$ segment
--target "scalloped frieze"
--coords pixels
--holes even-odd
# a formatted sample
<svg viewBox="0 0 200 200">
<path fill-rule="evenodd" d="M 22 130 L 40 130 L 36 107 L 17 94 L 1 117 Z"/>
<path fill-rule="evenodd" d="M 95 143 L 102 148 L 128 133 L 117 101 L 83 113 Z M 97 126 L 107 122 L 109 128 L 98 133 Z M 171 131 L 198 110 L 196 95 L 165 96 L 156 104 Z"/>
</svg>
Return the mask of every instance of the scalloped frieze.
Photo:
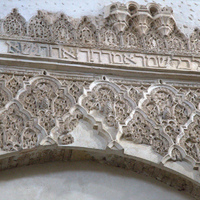
<svg viewBox="0 0 200 200">
<path fill-rule="evenodd" d="M 6 105 L 5 109 L 1 111 L 0 116 L 1 131 L 0 136 L 1 134 L 1 149 L 5 151 L 17 151 L 22 149 L 33 148 L 39 145 L 39 144 L 41 140 L 45 135 L 45 133 L 42 129 L 38 124 L 36 118 L 31 118 L 30 114 L 25 110 L 24 110 L 22 105 L 17 101 L 10 102 Z"/>
<path fill-rule="evenodd" d="M 141 110 L 136 110 L 131 120 L 126 125 L 122 127 L 122 132 L 121 139 L 123 139 L 131 141 L 136 144 L 142 144 L 151 145 L 153 150 L 158 153 L 164 156 L 168 153 L 168 150 L 171 142 L 168 137 L 164 136 L 160 127 L 156 127 L 156 125 L 150 120 L 147 117 Z"/>
<path fill-rule="evenodd" d="M 89 90 L 85 90 L 85 94 L 80 98 L 81 100 L 80 104 L 85 108 L 86 108 L 89 113 L 93 111 L 97 111 L 105 117 L 105 121 L 108 126 L 117 128 L 119 124 L 124 124 L 126 120 L 129 116 L 130 114 L 136 106 L 136 103 L 131 100 L 126 93 L 126 92 L 120 90 L 120 88 L 116 85 L 110 82 L 105 80 L 106 81 L 97 81 L 92 83 Z"/>
<path fill-rule="evenodd" d="M 177 138 L 181 133 L 181 126 L 185 125 L 189 119 L 192 113 L 195 109 L 193 105 L 185 99 L 185 98 L 182 94 L 178 94 L 178 91 L 177 91 L 173 88 L 167 85 L 160 84 L 160 85 L 151 86 L 148 93 L 146 95 L 146 99 L 145 97 L 143 101 L 142 99 L 140 105 L 141 107 L 148 116 L 150 119 L 154 120 L 155 123 L 162 126 L 165 133 L 166 134 L 171 137 L 172 141 L 176 144 L 177 140 Z"/>
<path fill-rule="evenodd" d="M 66 87 L 62 87 L 59 81 L 51 77 L 47 76 L 43 76 L 35 78 L 34 78 L 28 82 L 25 83 L 25 87 L 23 91 L 19 94 L 19 98 L 20 100 L 23 104 L 25 109 L 26 109 L 34 116 L 40 117 L 39 118 L 39 124 L 46 130 L 47 134 L 49 134 L 56 124 L 56 120 L 63 117 L 64 115 L 68 113 L 71 107 L 75 104 L 74 101 L 73 97 L 72 97 L 67 93 L 67 89 Z"/>
<path fill-rule="evenodd" d="M 114 150 L 123 151 L 121 144 L 133 145 L 133 148 L 145 148 L 149 146 L 161 162 L 165 163 L 169 161 L 173 162 L 187 160 L 196 169 L 200 162 L 199 145 L 199 90 L 197 86 L 182 84 L 183 88 L 175 89 L 172 84 L 158 83 L 149 82 L 113 79 L 105 77 L 85 78 L 77 76 L 67 76 L 55 74 L 50 74 L 45 71 L 35 75 L 31 74 L 27 75 L 26 72 L 18 72 L 14 75 L 9 71 L 8 75 L 1 76 L 0 89 L 0 143 L 2 151 L 18 151 L 22 149 L 30 149 L 35 148 L 40 145 L 47 145 L 56 144 L 60 146 L 64 146 L 76 144 L 77 135 L 80 131 L 80 123 L 89 122 L 95 134 L 100 135 L 104 140 L 108 148 Z M 16 82 L 12 80 L 14 76 L 20 82 L 20 87 L 16 87 Z M 17 89 L 14 93 L 11 88 Z M 85 136 L 80 133 L 81 137 Z"/>
</svg>

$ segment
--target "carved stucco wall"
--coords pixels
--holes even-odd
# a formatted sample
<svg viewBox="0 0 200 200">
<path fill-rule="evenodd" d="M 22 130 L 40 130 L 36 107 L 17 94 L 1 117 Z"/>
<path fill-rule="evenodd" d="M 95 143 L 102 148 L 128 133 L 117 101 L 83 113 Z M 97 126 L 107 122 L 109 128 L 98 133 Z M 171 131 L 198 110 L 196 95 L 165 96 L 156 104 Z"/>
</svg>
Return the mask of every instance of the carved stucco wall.
<svg viewBox="0 0 200 200">
<path fill-rule="evenodd" d="M 192 196 L 198 199 L 200 195 L 199 185 L 200 181 L 199 167 L 200 161 L 200 110 L 200 85 L 199 81 L 200 71 L 200 32 L 198 28 L 198 18 L 194 19 L 192 24 L 187 21 L 183 22 L 179 16 L 182 11 L 197 12 L 198 2 L 176 4 L 179 8 L 186 5 L 180 13 L 176 8 L 164 7 L 165 3 L 159 4 L 146 2 L 142 5 L 135 2 L 116 3 L 108 4 L 102 12 L 95 7 L 93 16 L 78 16 L 74 10 L 69 12 L 63 8 L 69 4 L 61 2 L 51 3 L 42 2 L 40 6 L 45 9 L 37 11 L 38 7 L 37 3 L 30 9 L 33 3 L 13 2 L 11 7 L 9 1 L 1 3 L 3 8 L 16 7 L 9 13 L 1 12 L 0 45 L 0 164 L 2 170 L 18 166 L 55 160 L 68 160 L 79 159 L 94 160 L 121 167 L 150 176 L 180 190 L 184 190 Z M 85 0 L 84 15 L 90 14 L 89 3 Z M 49 6 L 54 4 L 56 9 L 52 10 Z M 170 5 L 175 2 L 166 1 Z M 103 15 L 96 15 L 99 11 Z M 70 4 L 72 9 L 74 5 Z"/>
</svg>

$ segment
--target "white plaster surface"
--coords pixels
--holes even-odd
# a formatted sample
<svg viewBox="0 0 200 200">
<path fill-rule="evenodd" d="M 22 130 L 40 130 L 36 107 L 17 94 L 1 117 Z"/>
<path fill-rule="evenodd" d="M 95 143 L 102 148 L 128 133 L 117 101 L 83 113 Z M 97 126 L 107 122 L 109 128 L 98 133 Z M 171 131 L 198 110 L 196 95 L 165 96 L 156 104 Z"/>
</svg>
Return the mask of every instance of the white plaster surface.
<svg viewBox="0 0 200 200">
<path fill-rule="evenodd" d="M 36 165 L 7 170 L 0 173 L 0 200 L 15 200 L 17 199 L 22 200 L 65 200 L 63 199 L 72 200 L 150 200 L 192 200 L 193 198 L 188 196 L 183 192 L 179 192 L 163 184 L 151 179 L 123 169 L 102 165 L 95 163 L 86 161 L 84 162 L 73 162 L 63 163 L 59 162 Z"/>
<path fill-rule="evenodd" d="M 121 141 L 120 140 L 120 144 L 124 149 L 125 154 L 142 158 L 146 160 L 151 161 L 153 160 L 155 163 L 160 163 L 162 158 L 163 157 L 153 151 L 151 146 L 146 145 L 142 144 L 134 144 L 133 142 Z"/>
<path fill-rule="evenodd" d="M 70 133 L 74 138 L 74 142 L 73 143 L 68 145 L 69 146 L 85 147 L 88 148 L 88 147 L 94 149 L 105 149 L 107 145 L 106 141 L 102 137 L 98 135 L 98 131 L 95 131 L 92 126 L 87 122 L 83 120 L 80 120 L 80 122 L 78 126 Z"/>
<path fill-rule="evenodd" d="M 193 170 L 193 168 L 190 163 L 189 163 L 185 161 L 179 161 L 175 162 L 171 161 L 172 162 L 168 161 L 170 162 L 165 163 L 165 167 L 169 168 L 183 174 L 192 179 L 198 182 L 200 182 L 200 175 L 198 170 Z"/>
<path fill-rule="evenodd" d="M 18 8 L 19 12 L 24 16 L 26 20 L 28 20 L 37 13 L 37 10 L 46 10 L 50 12 L 63 12 L 69 16 L 73 17 L 78 18 L 85 15 L 96 15 L 103 14 L 103 7 L 112 3 L 113 2 L 118 2 L 115 0 L 81 0 L 83 1 L 75 0 L 53 0 L 49 1 L 45 0 L 0 0 L 0 18 L 4 18 L 13 8 Z M 195 27 L 200 27 L 200 0 L 136 0 L 134 1 L 144 5 L 154 2 L 161 4 L 163 6 L 168 6 L 172 7 L 174 11 L 174 15 L 178 26 L 185 34 L 190 34 Z M 117 1 L 125 3 L 130 2 L 127 0 L 119 0 Z"/>
</svg>

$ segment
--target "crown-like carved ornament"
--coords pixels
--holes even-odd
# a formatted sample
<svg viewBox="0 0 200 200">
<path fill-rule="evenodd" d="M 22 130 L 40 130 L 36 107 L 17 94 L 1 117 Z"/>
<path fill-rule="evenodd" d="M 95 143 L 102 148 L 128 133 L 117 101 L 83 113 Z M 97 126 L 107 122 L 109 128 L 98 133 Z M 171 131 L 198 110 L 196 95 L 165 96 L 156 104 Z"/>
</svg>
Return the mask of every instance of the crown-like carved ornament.
<svg viewBox="0 0 200 200">
<path fill-rule="evenodd" d="M 129 2 L 125 4 L 117 2 L 105 7 L 104 10 L 104 16 L 85 16 L 81 19 L 74 19 L 65 15 L 64 13 L 59 14 L 55 13 L 51 13 L 41 10 L 27 22 L 25 20 L 15 8 L 6 18 L 2 19 L 2 24 L 0 31 L 0 38 L 12 38 L 22 40 L 43 42 L 57 44 L 63 44 L 77 46 L 103 48 L 109 49 L 132 50 L 139 52 L 151 52 L 158 53 L 161 51 L 175 55 L 186 54 L 193 55 L 199 55 L 200 50 L 198 28 L 189 36 L 184 35 L 177 26 L 173 15 L 173 11 L 171 7 L 161 7 L 161 4 L 152 3 L 145 5 L 140 5 L 135 2 Z"/>
</svg>

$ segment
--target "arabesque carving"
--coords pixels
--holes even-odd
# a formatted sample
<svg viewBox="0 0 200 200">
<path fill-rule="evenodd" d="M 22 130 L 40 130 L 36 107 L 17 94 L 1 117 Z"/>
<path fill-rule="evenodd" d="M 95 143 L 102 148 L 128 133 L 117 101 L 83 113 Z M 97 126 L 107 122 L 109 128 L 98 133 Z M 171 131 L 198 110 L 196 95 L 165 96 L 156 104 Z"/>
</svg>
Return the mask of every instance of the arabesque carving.
<svg viewBox="0 0 200 200">
<path fill-rule="evenodd" d="M 166 155 L 168 152 L 169 145 L 169 141 L 164 137 L 160 134 L 160 130 L 153 125 L 151 121 L 150 123 L 149 120 L 144 117 L 141 111 L 136 111 L 133 116 L 133 120 L 129 121 L 127 125 L 123 127 L 122 132 L 123 132 L 121 137 L 127 140 L 129 140 L 137 144 L 141 144 L 152 145 L 152 148 L 157 152 L 162 155 Z"/>
<path fill-rule="evenodd" d="M 5 34 L 11 36 L 11 37 L 14 36 L 26 36 L 27 32 L 26 22 L 24 18 L 19 14 L 17 9 L 13 9 L 12 11 L 6 18 L 3 22 L 3 26 L 4 32 Z"/>
<path fill-rule="evenodd" d="M 63 118 L 63 120 L 60 120 L 59 123 L 59 129 L 57 131 L 59 135 L 58 138 L 58 144 L 63 145 L 69 144 L 73 143 L 74 139 L 69 133 L 74 130 L 74 129 L 78 124 L 80 119 L 82 119 L 84 115 L 83 114 L 79 109 L 74 109 L 76 110 L 73 110 L 72 114 L 70 113 Z"/>
<path fill-rule="evenodd" d="M 199 90 L 196 86 L 180 89 L 175 89 L 172 85 L 163 83 L 160 79 L 158 84 L 153 83 L 137 82 L 133 82 L 119 79 L 113 80 L 105 76 L 96 78 L 86 78 L 75 76 L 69 78 L 49 75 L 48 71 L 43 71 L 39 74 L 29 74 L 24 73 L 14 75 L 9 73 L 1 76 L 0 89 L 0 143 L 2 152 L 9 152 L 35 148 L 41 145 L 51 145 L 56 144 L 59 146 L 74 145 L 77 141 L 73 134 L 77 127 L 84 121 L 92 125 L 94 131 L 96 131 L 105 141 L 107 148 L 120 151 L 126 146 L 121 147 L 121 142 L 142 146 L 145 148 L 149 146 L 155 154 L 160 156 L 160 162 L 166 163 L 169 160 L 173 162 L 187 160 L 195 169 L 200 164 L 199 143 Z"/>
<path fill-rule="evenodd" d="M 123 94 L 117 86 L 113 84 L 106 81 L 101 81 L 103 82 L 95 82 L 91 84 L 90 88 L 91 88 L 83 98 L 81 104 L 84 107 L 89 111 L 87 112 L 97 111 L 105 117 L 105 121 L 108 126 L 118 128 L 119 123 L 120 124 L 124 124 L 126 119 L 127 119 L 132 111 L 136 104 L 127 97 L 126 98 L 126 94 Z"/>
<path fill-rule="evenodd" d="M 197 27 L 189 37 L 183 34 L 178 28 L 175 21 L 172 8 L 168 7 L 162 7 L 158 4 L 152 3 L 145 5 L 140 5 L 135 2 L 130 2 L 126 4 L 117 2 L 107 6 L 104 11 L 104 17 L 85 16 L 81 19 L 74 19 L 67 16 L 63 13 L 57 14 L 44 11 L 40 11 L 27 22 L 24 19 L 15 8 L 3 21 L 2 33 L 0 30 L 0 37 L 6 36 L 17 38 L 20 40 L 24 37 L 24 39 L 32 41 L 33 39 L 37 41 L 49 42 L 55 44 L 63 44 L 77 46 L 102 48 L 110 49 L 117 48 L 121 50 L 132 50 L 143 53 L 148 52 L 160 53 L 160 51 L 175 55 L 198 55 L 200 51 L 199 38 L 199 30 Z"/>
<path fill-rule="evenodd" d="M 149 89 L 150 93 L 146 94 L 146 98 L 141 104 L 142 109 L 144 110 L 150 119 L 154 120 L 154 121 L 157 125 L 161 125 L 165 134 L 171 138 L 172 143 L 177 144 L 177 140 L 180 135 L 182 131 L 181 126 L 185 125 L 189 119 L 194 108 L 190 103 L 185 100 L 184 101 L 184 96 L 178 94 L 176 90 L 167 86 L 167 87 L 163 85 L 157 85 L 157 86 L 150 88 Z"/>
<path fill-rule="evenodd" d="M 15 101 L 7 104 L 4 110 L 2 110 L 0 115 L 1 133 L 0 132 L 1 138 L 1 149 L 5 151 L 15 151 L 23 149 L 32 148 L 38 146 L 40 141 L 41 141 L 42 136 L 44 136 L 44 132 L 42 130 L 38 125 L 36 119 L 31 118 L 30 114 L 22 108 L 22 106 L 19 102 Z"/>
<path fill-rule="evenodd" d="M 195 29 L 193 33 L 189 36 L 184 35 L 178 28 L 174 19 L 172 9 L 168 7 L 163 8 L 159 5 L 154 3 L 145 5 L 139 5 L 133 1 L 126 4 L 114 3 L 106 7 L 104 17 L 85 16 L 80 19 L 73 19 L 62 13 L 51 13 L 44 11 L 40 11 L 27 22 L 15 9 L 2 22 L 0 38 L 7 41 L 9 55 L 5 55 L 5 61 L 9 58 L 9 65 L 1 67 L 0 86 L 0 149 L 2 154 L 25 149 L 32 149 L 41 146 L 52 145 L 77 147 L 102 149 L 137 157 L 137 147 L 149 152 L 157 158 L 156 162 L 165 164 L 169 161 L 179 163 L 186 160 L 197 170 L 200 165 L 200 140 L 199 136 L 200 110 L 200 92 L 197 80 L 199 73 L 191 72 L 191 77 L 195 76 L 194 83 L 188 78 L 190 74 L 184 73 L 183 81 L 178 73 L 181 80 L 172 81 L 176 75 L 172 71 L 177 69 L 199 71 L 200 35 L 199 29 Z M 26 64 L 31 61 L 30 70 L 8 68 L 11 60 L 20 57 L 28 59 L 22 60 Z M 53 64 L 54 60 L 60 66 L 64 66 L 63 71 L 55 73 Z M 149 74 L 165 77 L 166 84 L 161 79 L 157 84 L 153 76 L 148 78 Z M 42 60 L 41 69 L 31 69 L 36 59 L 39 64 Z M 165 68 L 169 69 L 170 79 L 161 71 Z M 43 66 L 48 69 L 48 62 L 52 65 L 51 71 L 42 71 Z M 110 77 L 102 76 L 107 65 Z M 77 73 L 66 72 L 72 65 Z M 133 77 L 125 78 L 119 76 L 125 77 L 133 69 Z M 83 71 L 78 72 L 81 62 Z M 85 65 L 91 73 L 85 74 L 86 70 Z M 136 73 L 139 67 L 143 67 L 138 74 Z M 100 75 L 96 74 L 95 70 L 99 70 Z M 103 143 L 98 137 L 103 137 Z M 90 141 L 95 138 L 94 144 Z M 114 78 L 114 74 L 120 75 Z M 142 73 L 144 69 L 144 77 Z"/>
<path fill-rule="evenodd" d="M 57 19 L 53 25 L 52 29 L 53 33 L 53 38 L 54 36 L 55 41 L 63 43 L 69 43 L 69 44 L 74 42 L 76 38 L 75 31 L 73 26 L 69 21 L 67 17 L 63 14 L 62 13 L 58 19 Z"/>
<path fill-rule="evenodd" d="M 5 86 L 5 82 L 1 80 L 0 83 L 0 109 L 3 109 L 8 102 L 12 99 L 12 96 Z"/>
<path fill-rule="evenodd" d="M 190 47 L 191 51 L 193 51 L 195 53 L 199 53 L 200 49 L 200 31 L 197 27 L 190 36 Z"/>
<path fill-rule="evenodd" d="M 95 25 L 94 25 L 88 17 L 83 17 L 78 27 L 77 32 L 77 36 L 79 45 L 93 46 L 95 46 L 97 42 L 97 33 Z"/>
<path fill-rule="evenodd" d="M 196 135 L 196 139 L 193 139 L 194 132 L 198 136 L 198 125 L 193 124 L 188 126 L 188 130 L 184 128 L 190 122 L 192 115 L 196 110 L 193 104 L 186 100 L 186 96 L 179 92 L 174 88 L 161 83 L 157 85 L 153 85 L 148 88 L 148 92 L 144 93 L 144 96 L 140 98 L 138 106 L 142 111 L 138 110 L 134 113 L 131 120 L 122 128 L 121 132 L 121 138 L 127 140 L 134 142 L 132 143 L 151 145 L 153 149 L 161 155 L 165 155 L 163 162 L 165 162 L 164 160 L 169 159 L 173 160 L 173 161 L 186 159 L 193 164 L 192 160 L 190 156 L 198 162 L 198 153 L 199 149 L 198 144 L 198 138 Z M 195 131 L 190 131 L 195 125 Z M 135 90 L 133 94 L 138 94 Z M 180 140 L 181 142 L 182 145 L 180 147 Z"/>
<path fill-rule="evenodd" d="M 30 19 L 30 21 L 28 25 L 28 35 L 33 38 L 37 40 L 42 40 L 46 41 L 51 40 L 52 34 L 51 36 L 50 25 L 46 18 L 46 14 L 41 11 L 38 11 L 38 14 Z"/>
<path fill-rule="evenodd" d="M 193 116 L 193 120 L 191 121 L 189 125 L 185 130 L 185 135 L 181 138 L 180 142 L 181 146 L 185 149 L 186 153 L 193 158 L 196 162 L 200 162 L 200 135 L 199 137 L 200 131 L 200 120 L 199 113 L 197 113 L 197 114 Z"/>
<path fill-rule="evenodd" d="M 61 88 L 61 84 L 58 81 L 51 78 L 47 76 L 44 76 L 44 77 L 33 79 L 31 83 L 25 83 L 25 87 L 24 92 L 21 93 L 19 97 L 20 100 L 23 104 L 25 108 L 26 109 L 34 116 L 40 117 L 39 118 L 39 123 L 46 131 L 48 135 L 49 135 L 51 131 L 56 125 L 56 120 L 63 117 L 66 113 L 68 113 L 71 107 L 73 106 L 74 102 L 73 98 L 69 95 L 67 93 L 67 88 Z"/>
</svg>

